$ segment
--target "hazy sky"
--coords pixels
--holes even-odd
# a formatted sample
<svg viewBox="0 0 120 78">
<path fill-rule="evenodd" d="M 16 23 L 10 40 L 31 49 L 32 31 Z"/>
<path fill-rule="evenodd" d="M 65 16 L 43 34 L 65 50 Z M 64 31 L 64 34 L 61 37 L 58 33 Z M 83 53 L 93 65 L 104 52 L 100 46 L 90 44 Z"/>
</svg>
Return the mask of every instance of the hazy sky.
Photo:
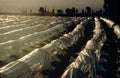
<svg viewBox="0 0 120 78">
<path fill-rule="evenodd" d="M 93 9 L 97 9 L 95 8 L 99 9 L 102 8 L 104 1 L 105 0 L 0 0 L 0 12 L 20 12 L 22 10 L 26 10 L 24 9 L 28 10 L 32 9 L 33 12 L 38 12 L 39 7 L 42 6 L 46 6 L 47 9 L 53 9 L 51 8 L 57 9 L 62 8 L 60 9 L 64 9 L 68 7 L 70 8 L 75 7 L 79 9 L 79 10 L 86 7 L 87 6 L 89 6 Z"/>
</svg>

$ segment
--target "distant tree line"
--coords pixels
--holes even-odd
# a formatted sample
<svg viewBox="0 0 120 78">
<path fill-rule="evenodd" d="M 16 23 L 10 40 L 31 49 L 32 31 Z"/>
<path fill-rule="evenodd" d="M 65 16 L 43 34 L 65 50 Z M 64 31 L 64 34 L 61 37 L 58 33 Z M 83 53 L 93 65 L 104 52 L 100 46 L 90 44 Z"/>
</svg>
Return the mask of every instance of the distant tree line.
<svg viewBox="0 0 120 78">
<path fill-rule="evenodd" d="M 103 8 L 97 11 L 94 11 L 90 8 L 92 7 L 87 6 L 85 9 L 81 9 L 83 10 L 79 13 L 78 11 L 79 10 L 74 7 L 70 8 L 66 8 L 65 10 L 59 9 L 58 8 L 55 14 L 54 10 L 53 8 L 52 12 L 48 11 L 46 11 L 46 7 L 44 8 L 45 7 L 40 7 L 39 10 L 40 15 L 44 15 L 49 14 L 47 15 L 51 14 L 59 16 L 100 16 L 113 17 L 117 17 L 115 18 L 120 17 L 120 11 L 119 7 L 120 3 L 119 5 L 119 0 L 104 0 L 104 3 Z"/>
<path fill-rule="evenodd" d="M 120 24 L 120 0 L 104 0 L 104 6 L 103 4 L 104 11 L 105 11 L 103 16 L 111 19 Z"/>
<path fill-rule="evenodd" d="M 78 9 L 74 8 L 76 7 L 68 8 L 64 9 L 66 10 L 58 9 L 57 9 L 55 14 L 54 10 L 53 8 L 52 12 L 46 11 L 46 8 L 42 7 L 39 8 L 39 15 L 48 15 L 52 16 L 50 15 L 55 16 L 101 16 L 106 17 L 115 21 L 120 24 L 120 10 L 119 6 L 120 8 L 119 0 L 104 0 L 104 4 L 102 9 L 95 11 L 89 6 L 88 5 L 85 9 L 81 9 L 81 12 L 78 12 Z"/>
<path fill-rule="evenodd" d="M 52 12 L 48 11 L 50 10 L 46 11 L 46 7 L 40 7 L 39 10 L 39 14 L 44 16 L 47 15 L 49 14 L 47 13 L 53 14 L 57 16 L 88 16 L 101 15 L 103 14 L 103 10 L 102 9 L 98 11 L 95 11 L 95 12 L 91 9 L 92 8 L 88 6 L 84 9 L 86 10 L 82 9 L 82 12 L 80 13 L 77 11 L 79 10 L 74 7 L 70 8 L 66 8 L 65 10 L 59 9 L 58 8 L 56 13 L 55 13 L 53 8 Z"/>
</svg>

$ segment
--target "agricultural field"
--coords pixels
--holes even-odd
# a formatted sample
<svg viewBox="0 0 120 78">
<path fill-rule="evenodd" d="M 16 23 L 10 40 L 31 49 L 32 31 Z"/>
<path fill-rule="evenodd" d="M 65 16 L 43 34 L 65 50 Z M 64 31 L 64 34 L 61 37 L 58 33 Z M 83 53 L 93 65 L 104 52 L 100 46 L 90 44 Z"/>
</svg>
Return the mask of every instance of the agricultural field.
<svg viewBox="0 0 120 78">
<path fill-rule="evenodd" d="M 51 16 L 53 17 L 45 16 L 47 17 L 41 16 L 32 16 L 10 15 L 0 15 L 0 78 L 120 78 L 120 25 L 117 24 L 113 21 L 109 19 L 102 17 L 57 17 Z"/>
</svg>

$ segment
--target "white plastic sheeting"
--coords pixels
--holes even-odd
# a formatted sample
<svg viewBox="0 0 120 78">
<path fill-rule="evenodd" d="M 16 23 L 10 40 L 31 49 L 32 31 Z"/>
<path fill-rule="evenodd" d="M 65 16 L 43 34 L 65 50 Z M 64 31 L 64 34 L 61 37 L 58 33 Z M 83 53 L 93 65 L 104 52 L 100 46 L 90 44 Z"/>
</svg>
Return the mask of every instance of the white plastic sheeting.
<svg viewBox="0 0 120 78">
<path fill-rule="evenodd" d="M 15 18 L 13 17 L 11 17 L 7 20 L 9 20 L 10 18 L 14 20 L 12 21 L 7 23 L 5 22 L 6 23 L 0 23 L 1 24 L 3 25 L 0 25 L 0 34 L 15 30 L 17 30 L 23 28 L 34 26 L 38 25 L 39 24 L 43 24 L 44 25 L 53 23 L 51 22 L 56 22 L 57 24 L 61 22 L 62 23 L 61 19 L 57 17 L 44 17 L 30 16 L 31 17 L 27 16 L 28 17 L 24 16 L 15 16 Z M 4 21 L 6 18 L 1 17 L 0 19 L 2 19 L 2 22 L 4 22 Z M 6 17 L 8 17 L 7 15 Z M 19 20 L 16 20 L 17 19 Z"/>
<path fill-rule="evenodd" d="M 116 25 L 112 28 L 114 28 L 114 32 L 120 40 L 120 25 Z"/>
<path fill-rule="evenodd" d="M 1 20 L 2 18 L 2 23 L 0 23 L 0 33 L 4 33 L 9 31 L 12 30 L 16 30 L 16 29 L 28 27 L 32 25 L 36 24 L 36 21 L 40 21 L 40 19 L 39 18 L 34 16 L 32 17 L 16 16 L 15 16 L 8 18 L 8 20 L 12 19 L 14 21 L 9 22 L 5 22 L 5 20 L 6 20 L 8 16 L 4 16 L 6 17 L 0 17 Z M 34 20 L 33 21 L 33 19 L 34 19 Z"/>
<path fill-rule="evenodd" d="M 67 28 L 71 26 L 71 22 L 66 22 L 66 24 L 59 24 L 53 27 L 52 27 L 49 29 L 45 31 L 39 32 L 25 36 L 22 37 L 17 40 L 12 40 L 7 42 L 1 43 L 0 44 L 0 55 L 1 53 L 0 58 L 0 60 L 8 62 L 6 61 L 10 61 L 9 59 L 11 58 L 8 58 L 12 55 L 15 55 L 21 57 L 23 56 L 34 49 L 35 48 L 30 47 L 36 44 L 39 44 L 45 40 L 46 40 L 53 37 L 58 35 L 62 32 L 64 32 L 68 29 Z M 27 52 L 27 53 L 23 51 L 26 50 Z"/>
<path fill-rule="evenodd" d="M 43 28 L 42 25 L 37 25 L 38 26 L 26 27 L 26 28 L 22 28 L 17 30 L 13 30 L 14 31 L 6 32 L 6 33 L 2 33 L 2 34 L 0 34 L 0 44 L 1 42 L 9 41 L 9 40 L 15 40 L 15 39 L 18 39 L 18 38 L 26 35 L 41 31 L 41 28 Z M 45 26 L 44 28 L 46 28 Z M 40 27 L 41 27 L 41 28 Z"/>
<path fill-rule="evenodd" d="M 86 21 L 83 23 L 79 25 L 77 25 L 77 27 L 73 30 L 74 31 L 64 35 L 58 39 L 54 40 L 49 44 L 46 45 L 41 48 L 38 48 L 34 50 L 25 56 L 20 59 L 19 59 L 15 62 L 18 64 L 14 64 L 14 63 L 11 65 L 7 67 L 7 65 L 1 68 L 0 71 L 1 74 L 6 76 L 6 78 L 11 78 L 15 77 L 14 78 L 18 76 L 22 71 L 28 70 L 30 69 L 32 71 L 38 71 L 36 70 L 42 71 L 44 69 L 50 69 L 50 67 L 52 71 L 54 68 L 51 64 L 51 63 L 54 59 L 53 58 L 59 54 L 59 50 L 63 51 L 61 50 L 66 49 L 76 43 L 76 41 L 78 41 L 81 37 L 82 39 L 81 32 L 84 33 L 84 29 L 85 25 L 84 27 L 85 23 L 84 25 L 85 22 L 87 25 L 88 21 L 88 20 Z M 28 69 L 24 69 L 25 66 L 23 65 L 21 65 L 21 63 L 25 63 L 26 65 L 27 67 L 28 65 Z M 21 71 L 16 72 L 18 67 L 19 71 L 20 69 Z M 3 71 L 4 68 L 6 68 L 4 67 L 9 68 Z M 60 30 L 63 28 L 59 28 Z M 58 32 L 58 29 L 57 30 Z"/>
<path fill-rule="evenodd" d="M 48 25 L 43 24 L 39 24 L 35 26 L 23 28 L 16 30 L 15 30 L 1 34 L 0 35 L 0 41 L 1 43 L 6 41 L 13 40 L 17 39 L 23 36 L 31 34 L 38 32 L 40 32 L 48 29 L 57 25 L 57 23 L 53 23 Z"/>
<path fill-rule="evenodd" d="M 15 25 L 10 26 L 0 27 L 0 32 L 4 32 L 5 33 L 1 33 L 0 36 L 0 43 L 10 40 L 14 40 L 26 35 L 32 34 L 33 33 L 42 31 L 50 28 L 58 24 L 63 23 L 59 21 L 54 21 L 55 19 L 54 17 L 50 18 L 54 20 L 48 20 L 47 23 L 43 23 L 47 20 L 44 18 L 40 20 L 39 21 L 38 16 L 37 18 L 33 18 L 33 20 L 29 19 L 30 21 L 26 23 L 27 22 L 24 23 L 23 21 L 22 25 L 20 24 L 21 25 L 18 24 L 17 26 Z M 44 22 L 39 22 L 42 20 L 44 20 Z M 57 17 L 56 19 L 58 19 Z"/>
<path fill-rule="evenodd" d="M 5 33 L 10 31 L 15 30 L 22 28 L 30 27 L 34 25 L 38 25 L 37 24 L 35 21 L 38 21 L 36 20 L 34 21 L 30 21 L 25 22 L 25 21 L 22 23 L 17 22 L 17 24 L 12 24 L 7 26 L 1 27 L 0 28 L 0 34 Z M 21 19 L 20 21 L 22 21 Z M 14 23 L 16 23 L 15 21 Z"/>
<path fill-rule="evenodd" d="M 114 30 L 115 35 L 116 34 L 119 39 L 120 37 L 120 25 L 115 24 L 113 21 L 106 18 L 101 17 L 101 18 L 104 22 L 108 24 L 109 28 L 113 28 Z"/>
<path fill-rule="evenodd" d="M 20 75 L 20 74 L 22 74 L 23 72 L 29 71 L 29 68 L 28 68 L 29 66 L 26 65 L 24 62 L 20 62 L 20 61 L 14 61 L 10 63 L 3 67 L 3 68 L 0 69 L 1 70 L 0 73 L 6 71 L 4 74 L 0 74 L 1 78 L 14 78 Z M 11 70 L 13 71 L 15 70 L 15 72 L 11 72 L 11 74 L 7 74 L 10 73 Z M 24 70 L 21 70 L 21 67 L 23 67 L 24 68 Z M 19 74 L 15 74 L 15 73 L 19 73 Z M 13 67 L 17 66 L 16 68 Z M 7 70 L 7 71 L 6 71 Z M 21 72 L 20 72 L 21 71 Z"/>
<path fill-rule="evenodd" d="M 87 42 L 85 48 L 80 52 L 78 56 L 75 60 L 75 61 L 70 64 L 67 68 L 63 74 L 61 78 L 96 78 L 96 65 L 98 61 L 99 60 L 97 60 L 100 55 L 97 55 L 96 52 L 97 50 L 101 50 L 100 49 L 104 43 L 106 39 L 105 37 L 105 35 L 106 37 L 105 32 L 100 32 L 105 30 L 101 29 L 102 28 L 100 23 L 98 19 L 99 18 L 95 18 L 95 24 L 94 35 L 93 33 L 94 37 L 92 39 Z M 97 30 L 99 29 L 99 31 L 95 31 Z M 99 40 L 96 39 L 99 38 Z"/>
</svg>

